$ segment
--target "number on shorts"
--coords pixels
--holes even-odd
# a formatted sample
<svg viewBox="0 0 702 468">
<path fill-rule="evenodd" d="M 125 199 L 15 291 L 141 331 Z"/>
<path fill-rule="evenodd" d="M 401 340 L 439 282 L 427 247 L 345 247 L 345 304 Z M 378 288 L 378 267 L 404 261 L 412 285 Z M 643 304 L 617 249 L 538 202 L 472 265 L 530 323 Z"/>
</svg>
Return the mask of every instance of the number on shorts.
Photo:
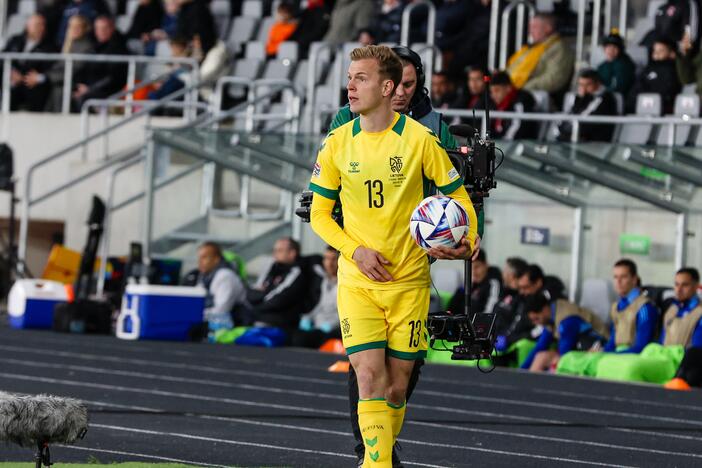
<svg viewBox="0 0 702 468">
<path fill-rule="evenodd" d="M 408 347 L 412 348 L 413 347 L 417 347 L 419 346 L 422 330 L 422 321 L 420 320 L 412 321 L 412 320 L 408 323 L 411 328 Z"/>
</svg>

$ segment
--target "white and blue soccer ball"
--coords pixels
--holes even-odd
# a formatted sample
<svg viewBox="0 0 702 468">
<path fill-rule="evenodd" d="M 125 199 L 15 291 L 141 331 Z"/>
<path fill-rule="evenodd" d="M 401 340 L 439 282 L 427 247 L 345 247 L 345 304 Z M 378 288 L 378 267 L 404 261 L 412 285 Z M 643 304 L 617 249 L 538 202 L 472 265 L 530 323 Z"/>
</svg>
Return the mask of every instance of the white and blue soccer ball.
<svg viewBox="0 0 702 468">
<path fill-rule="evenodd" d="M 451 198 L 444 196 L 430 196 L 421 201 L 412 214 L 410 221 L 410 231 L 411 235 L 418 245 L 426 250 L 439 246 L 454 248 L 458 246 L 462 238 L 467 235 L 469 228 L 469 220 L 466 212 L 460 204 Z"/>
</svg>

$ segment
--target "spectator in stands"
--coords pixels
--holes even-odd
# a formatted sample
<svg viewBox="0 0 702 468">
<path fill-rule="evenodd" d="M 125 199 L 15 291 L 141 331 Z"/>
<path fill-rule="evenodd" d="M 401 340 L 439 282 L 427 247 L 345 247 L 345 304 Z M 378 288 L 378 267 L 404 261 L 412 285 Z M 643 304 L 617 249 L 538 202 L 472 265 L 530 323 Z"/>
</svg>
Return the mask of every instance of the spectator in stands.
<svg viewBox="0 0 702 468">
<path fill-rule="evenodd" d="M 139 0 L 139 5 L 134 15 L 129 29 L 126 35 L 127 39 L 131 40 L 130 45 L 132 42 L 140 44 L 140 47 L 133 51 L 137 53 L 145 53 L 148 55 L 154 55 L 155 45 L 151 36 L 153 32 L 161 27 L 164 14 L 164 10 L 160 0 Z"/>
<path fill-rule="evenodd" d="M 530 90 L 542 90 L 554 95 L 562 92 L 567 88 L 572 74 L 574 61 L 574 54 L 562 40 L 556 29 L 556 20 L 554 16 L 546 13 L 538 13 L 529 21 L 529 33 L 532 39 L 532 43 L 524 46 L 509 58 L 507 72 L 516 88 Z"/>
<path fill-rule="evenodd" d="M 377 40 L 375 34 L 371 28 L 365 28 L 360 30 L 357 38 L 357 42 L 362 46 L 373 45 L 377 44 Z"/>
<path fill-rule="evenodd" d="M 609 91 L 621 93 L 625 97 L 634 83 L 636 67 L 630 56 L 626 53 L 624 40 L 618 33 L 611 33 L 603 39 L 603 45 L 605 56 L 605 60 L 598 66 L 597 71 L 601 79 L 602 83 Z"/>
<path fill-rule="evenodd" d="M 551 301 L 543 294 L 536 294 L 525 297 L 525 309 L 534 325 L 542 327 L 542 331 L 535 346 L 520 368 L 532 371 L 542 371 L 555 368 L 561 356 L 568 352 L 576 349 L 587 350 L 608 339 L 608 332 L 606 327 L 594 313 L 563 299 Z M 550 350 L 553 343 L 557 341 L 557 350 Z"/>
<path fill-rule="evenodd" d="M 486 254 L 484 250 L 480 250 L 477 256 L 472 262 L 471 313 L 488 313 L 492 312 L 501 295 L 502 289 L 502 276 L 499 269 L 488 264 Z M 464 295 L 465 288 L 461 286 L 454 295 L 448 309 L 455 313 L 461 313 L 464 309 L 465 304 Z"/>
<path fill-rule="evenodd" d="M 323 343 L 332 338 L 341 338 L 341 334 L 337 306 L 337 288 L 338 252 L 331 246 L 326 247 L 323 257 L 321 270 L 316 273 L 321 276 L 320 295 L 319 300 L 312 311 L 302 316 L 299 326 L 300 329 L 292 333 L 291 340 L 291 345 L 304 347 L 319 348 Z"/>
<path fill-rule="evenodd" d="M 600 76 L 594 69 L 585 69 L 578 75 L 577 86 L 577 92 L 573 106 L 570 111 L 570 115 L 591 116 L 600 116 L 617 115 L 617 103 L 613 94 L 604 87 L 600 81 Z M 598 141 L 610 142 L 614 132 L 614 124 L 583 123 L 579 123 L 578 142 Z M 573 125 L 571 121 L 565 121 L 558 126 L 558 140 L 570 142 L 572 138 Z"/>
<path fill-rule="evenodd" d="M 294 16 L 294 10 L 291 4 L 283 2 L 278 7 L 276 13 L 276 21 L 271 27 L 266 45 L 266 52 L 269 57 L 277 55 L 279 44 L 289 39 L 297 27 L 297 21 Z"/>
<path fill-rule="evenodd" d="M 217 39 L 217 31 L 213 16 L 209 7 L 209 3 L 205 0 L 179 0 L 179 10 L 176 31 L 177 36 L 186 38 L 192 42 L 192 55 L 200 60 L 205 57 L 211 48 L 215 46 Z"/>
<path fill-rule="evenodd" d="M 513 86 L 510 76 L 504 72 L 496 72 L 491 79 L 490 93 L 491 101 L 490 106 L 492 110 L 522 113 L 532 112 L 535 105 L 535 100 L 529 91 L 520 90 Z M 517 118 L 508 119 L 502 118 L 491 118 L 491 137 L 510 140 L 519 139 L 534 139 L 538 137 L 538 123 L 534 121 L 523 121 Z"/>
<path fill-rule="evenodd" d="M 468 2 L 470 6 L 469 20 L 459 33 L 451 38 L 444 38 L 444 58 L 449 60 L 448 70 L 451 76 L 458 76 L 463 73 L 467 66 L 478 66 L 485 67 L 488 48 L 489 33 L 490 27 L 491 0 L 463 0 Z"/>
<path fill-rule="evenodd" d="M 94 52 L 94 44 L 90 37 L 90 24 L 87 18 L 81 15 L 75 15 L 69 20 L 64 42 L 62 46 L 61 52 L 65 54 L 89 54 Z M 49 110 L 53 111 L 57 111 L 61 110 L 62 86 L 64 77 L 65 61 L 56 61 L 48 72 L 49 78 L 53 86 L 49 102 Z M 75 84 L 77 78 L 83 74 L 88 65 L 88 62 L 77 61 L 73 63 L 73 75 Z"/>
<path fill-rule="evenodd" d="M 176 64 L 173 71 L 165 80 L 154 85 L 154 90 L 148 93 L 148 100 L 159 100 L 183 88 L 186 84 L 189 69 L 179 64 Z M 189 54 L 189 44 L 187 39 L 176 37 L 170 40 L 171 57 L 187 57 Z"/>
<path fill-rule="evenodd" d="M 401 30 L 402 16 L 405 6 L 404 0 L 383 0 L 381 6 L 380 13 L 377 18 L 373 29 L 375 32 L 374 36 L 377 38 L 377 42 L 400 43 L 401 37 Z"/>
<path fill-rule="evenodd" d="M 310 44 L 322 40 L 329 27 L 329 12 L 324 0 L 308 0 L 306 9 L 302 11 L 298 18 L 298 26 L 288 40 L 297 42 L 299 46 L 299 54 L 301 58 L 307 57 Z"/>
<path fill-rule="evenodd" d="M 436 44 L 442 51 L 451 50 L 463 45 L 456 41 L 462 34 L 465 27 L 471 24 L 470 18 L 473 8 L 472 1 L 460 0 L 444 0 L 438 7 L 436 13 Z"/>
<path fill-rule="evenodd" d="M 670 383 L 678 383 L 673 388 L 683 389 L 691 387 L 702 387 L 702 307 L 698 293 L 700 282 L 700 275 L 698 270 L 694 268 L 682 268 L 675 274 L 675 299 L 664 315 L 664 328 L 661 338 L 662 344 L 675 344 L 687 346 L 687 350 L 674 379 L 666 385 L 670 389 Z"/>
<path fill-rule="evenodd" d="M 376 15 L 376 6 L 373 0 L 336 0 L 331 15 L 329 29 L 324 37 L 324 41 L 337 45 L 355 40 L 360 30 L 371 27 Z"/>
<path fill-rule="evenodd" d="M 205 242 L 199 246 L 197 254 L 198 258 L 198 271 L 197 284 L 203 286 L 207 291 L 205 318 L 208 322 L 211 330 L 216 330 L 222 328 L 231 328 L 235 325 L 248 325 L 249 318 L 247 314 L 249 306 L 246 300 L 246 289 L 242 280 L 224 259 L 219 245 L 213 242 Z"/>
<path fill-rule="evenodd" d="M 75 112 L 80 111 L 82 105 L 86 100 L 96 98 L 106 98 L 122 89 L 127 82 L 127 63 L 105 62 L 89 62 L 80 74 L 76 74 L 76 85 L 72 95 L 72 105 Z M 94 27 L 95 43 L 95 53 L 102 55 L 129 55 L 124 36 L 116 29 L 113 19 L 107 16 L 99 16 L 95 21 Z"/>
<path fill-rule="evenodd" d="M 614 264 L 613 273 L 614 288 L 620 299 L 611 305 L 610 318 L 612 322 L 610 329 L 610 338 L 604 348 L 605 352 L 632 353 L 640 353 L 647 344 L 651 342 L 654 338 L 658 321 L 658 310 L 654 303 L 638 286 L 640 282 L 637 272 L 637 265 L 629 259 L 621 259 Z"/>
<path fill-rule="evenodd" d="M 627 101 L 627 109 L 629 113 L 635 113 L 637 96 L 642 93 L 655 93 L 660 95 L 664 114 L 672 113 L 676 96 L 681 90 L 681 85 L 677 75 L 676 66 L 676 54 L 673 44 L 663 39 L 656 39 L 653 45 L 651 56 L 648 64 L 639 75 L 629 94 Z"/>
<path fill-rule="evenodd" d="M 446 71 L 440 71 L 432 74 L 431 85 L 432 106 L 436 109 L 445 109 L 455 107 L 459 97 L 457 92 L 456 85 L 450 78 Z"/>
<path fill-rule="evenodd" d="M 689 33 L 685 33 L 679 44 L 679 52 L 676 57 L 676 68 L 681 84 L 685 85 L 695 83 L 698 94 L 702 92 L 702 51 L 695 52 L 693 46 L 693 42 L 690 38 Z"/>
<path fill-rule="evenodd" d="M 48 61 L 35 61 L 13 60 L 10 79 L 11 87 L 10 106 L 11 110 L 27 110 L 36 112 L 43 111 L 46 106 L 51 89 L 51 83 L 46 72 L 53 64 Z M 46 20 L 41 14 L 33 14 L 28 18 L 24 32 L 10 38 L 2 52 L 37 53 L 55 53 L 56 49 L 46 33 Z"/>
<path fill-rule="evenodd" d="M 308 286 L 299 263 L 300 255 L 300 248 L 299 243 L 291 238 L 286 237 L 276 241 L 273 250 L 273 262 L 267 271 L 263 272 L 255 286 L 248 291 L 247 297 L 253 308 L 253 318 L 256 324 L 292 329 L 297 328 L 301 316 L 303 303 L 300 299 L 305 293 Z"/>
<path fill-rule="evenodd" d="M 63 44 L 70 18 L 76 15 L 80 15 L 86 18 L 90 25 L 100 14 L 110 14 L 109 9 L 103 0 L 70 0 L 63 10 L 62 19 L 59 25 L 56 40 L 56 44 Z"/>
<path fill-rule="evenodd" d="M 486 68 L 479 66 L 472 66 L 467 68 L 466 74 L 467 78 L 467 96 L 466 109 L 485 109 L 485 90 L 486 86 L 485 79 L 487 72 Z"/>
</svg>

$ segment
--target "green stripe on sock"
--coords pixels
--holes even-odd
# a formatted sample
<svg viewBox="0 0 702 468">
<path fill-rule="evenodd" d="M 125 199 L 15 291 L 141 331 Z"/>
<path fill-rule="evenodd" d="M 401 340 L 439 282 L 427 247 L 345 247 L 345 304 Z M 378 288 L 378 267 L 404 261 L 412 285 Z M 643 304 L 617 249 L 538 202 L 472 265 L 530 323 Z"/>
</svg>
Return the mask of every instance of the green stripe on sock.
<svg viewBox="0 0 702 468">
<path fill-rule="evenodd" d="M 402 404 L 397 405 L 393 403 L 389 402 L 387 402 L 387 406 L 388 406 L 394 409 L 401 409 L 406 406 L 404 405 L 407 403 L 403 402 Z"/>
</svg>

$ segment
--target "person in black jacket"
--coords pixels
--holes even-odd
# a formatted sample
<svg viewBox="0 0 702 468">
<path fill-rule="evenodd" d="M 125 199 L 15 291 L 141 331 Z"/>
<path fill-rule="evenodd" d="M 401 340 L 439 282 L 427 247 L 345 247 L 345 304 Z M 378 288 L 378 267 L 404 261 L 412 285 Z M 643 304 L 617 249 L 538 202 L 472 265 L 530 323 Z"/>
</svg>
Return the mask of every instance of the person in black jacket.
<svg viewBox="0 0 702 468">
<path fill-rule="evenodd" d="M 519 113 L 532 112 L 535 106 L 535 100 L 529 91 L 516 89 L 513 85 L 507 72 L 499 71 L 492 76 L 490 89 L 491 105 L 491 110 L 514 112 Z M 519 139 L 534 139 L 538 137 L 538 125 L 536 121 L 530 121 L 514 119 L 493 118 L 491 122 L 491 134 L 493 138 L 510 140 Z"/>
<path fill-rule="evenodd" d="M 180 8 L 176 31 L 176 35 L 180 37 L 185 37 L 193 42 L 194 55 L 204 57 L 215 44 L 217 40 L 216 26 L 208 2 L 204 0 L 180 0 Z"/>
<path fill-rule="evenodd" d="M 649 63 L 639 75 L 627 99 L 627 110 L 630 114 L 636 111 L 636 100 L 639 93 L 658 93 L 661 97 L 664 115 L 672 113 L 676 96 L 681 90 L 681 85 L 677 74 L 675 45 L 667 40 L 660 38 L 654 41 Z"/>
<path fill-rule="evenodd" d="M 126 85 L 128 63 L 108 62 L 89 62 L 81 73 L 75 77 L 77 84 L 73 93 L 72 105 L 75 112 L 79 112 L 83 103 L 88 99 L 105 98 L 121 90 Z M 124 36 L 116 28 L 112 18 L 105 16 L 99 16 L 94 22 L 95 48 L 95 54 L 102 55 L 129 55 Z"/>
<path fill-rule="evenodd" d="M 164 13 L 164 9 L 161 0 L 140 0 L 139 5 L 134 15 L 129 29 L 126 35 L 128 39 L 140 40 L 145 45 L 152 40 L 151 35 L 152 32 L 161 28 L 162 21 Z"/>
<path fill-rule="evenodd" d="M 274 261 L 268 270 L 263 273 L 254 287 L 248 291 L 247 297 L 253 308 L 254 325 L 269 326 L 291 329 L 297 328 L 301 314 L 305 312 L 304 307 L 304 301 L 300 300 L 307 292 L 307 281 L 300 262 L 300 247 L 298 242 L 290 238 L 286 237 L 277 240 L 274 245 L 273 252 Z"/>
<path fill-rule="evenodd" d="M 30 61 L 18 60 L 12 62 L 10 109 L 14 110 L 44 111 L 51 88 L 51 84 L 48 76 L 45 72 L 53 65 L 51 61 Z M 48 38 L 46 31 L 46 20 L 41 14 L 34 14 L 28 18 L 24 33 L 13 36 L 8 41 L 3 52 L 54 53 L 56 49 Z"/>
<path fill-rule="evenodd" d="M 570 114 L 586 116 L 590 115 L 595 116 L 617 115 L 617 104 L 614 95 L 603 86 L 599 74 L 594 69 L 586 69 L 579 73 L 577 85 L 577 94 Z M 580 123 L 578 135 L 578 142 L 595 141 L 611 142 L 614 130 L 614 124 L 609 124 Z M 569 121 L 564 121 L 558 128 L 559 132 L 558 140 L 571 142 L 573 124 Z"/>
<path fill-rule="evenodd" d="M 375 25 L 373 29 L 375 33 L 376 42 L 400 43 L 401 35 L 401 28 L 402 16 L 405 6 L 405 2 L 401 0 L 383 0 L 380 13 L 377 18 Z"/>
<path fill-rule="evenodd" d="M 488 313 L 492 312 L 501 295 L 502 289 L 502 275 L 499 269 L 493 266 L 488 265 L 486 255 L 484 250 L 480 250 L 477 256 L 472 262 L 471 313 Z M 465 304 L 464 297 L 464 289 L 462 286 L 454 295 L 448 309 L 454 313 L 462 313 Z"/>
<path fill-rule="evenodd" d="M 328 29 L 330 16 L 329 9 L 323 0 L 309 0 L 306 9 L 299 14 L 298 21 L 298 26 L 288 40 L 297 42 L 299 46 L 299 54 L 300 58 L 304 58 L 308 56 L 310 44 L 314 42 L 321 41 Z"/>
</svg>

